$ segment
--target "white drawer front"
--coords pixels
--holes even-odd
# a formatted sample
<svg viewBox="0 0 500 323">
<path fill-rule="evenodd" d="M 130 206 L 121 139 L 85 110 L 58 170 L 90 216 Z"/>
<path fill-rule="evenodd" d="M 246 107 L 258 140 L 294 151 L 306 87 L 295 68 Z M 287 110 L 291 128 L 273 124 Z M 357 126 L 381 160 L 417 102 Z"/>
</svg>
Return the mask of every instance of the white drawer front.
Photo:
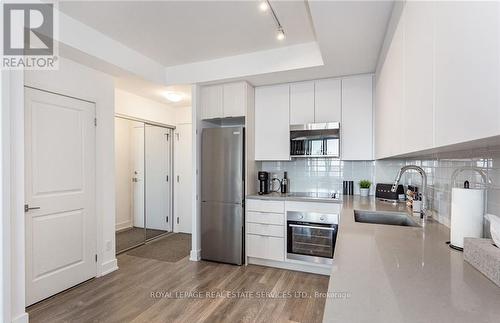
<svg viewBox="0 0 500 323">
<path fill-rule="evenodd" d="M 252 234 L 264 235 L 269 236 L 280 237 L 284 237 L 284 226 L 282 225 L 258 224 L 260 223 L 247 223 L 246 229 L 247 233 Z"/>
<path fill-rule="evenodd" d="M 341 208 L 341 204 L 333 203 L 309 202 L 286 201 L 286 211 L 312 212 L 332 214 L 340 214 Z"/>
<path fill-rule="evenodd" d="M 265 213 L 261 212 L 247 211 L 247 222 L 258 223 L 269 224 L 280 225 L 284 225 L 285 219 L 284 221 L 284 217 L 285 217 L 283 213 Z"/>
<path fill-rule="evenodd" d="M 247 256 L 252 257 L 265 259 L 279 261 L 284 261 L 284 238 L 273 237 L 257 235 L 247 234 Z"/>
<path fill-rule="evenodd" d="M 284 206 L 285 202 L 283 201 L 261 200 L 253 199 L 247 199 L 246 202 L 246 209 L 249 211 L 263 212 L 280 213 L 284 213 L 285 206 L 284 208 Z"/>
</svg>

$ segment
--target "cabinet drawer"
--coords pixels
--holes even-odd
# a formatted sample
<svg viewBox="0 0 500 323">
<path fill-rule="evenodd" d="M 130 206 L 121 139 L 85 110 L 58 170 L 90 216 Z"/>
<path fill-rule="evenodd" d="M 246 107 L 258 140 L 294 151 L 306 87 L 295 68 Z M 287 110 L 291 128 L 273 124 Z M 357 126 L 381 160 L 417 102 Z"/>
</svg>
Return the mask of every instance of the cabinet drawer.
<svg viewBox="0 0 500 323">
<path fill-rule="evenodd" d="M 332 214 L 340 214 L 342 206 L 341 204 L 335 203 L 308 202 L 286 201 L 286 210 L 289 211 L 308 212 L 312 212 Z"/>
<path fill-rule="evenodd" d="M 261 224 L 259 223 L 247 223 L 246 229 L 247 233 L 251 234 L 255 234 L 269 236 L 280 237 L 284 237 L 284 226 L 282 225 Z"/>
<path fill-rule="evenodd" d="M 257 223 L 268 224 L 280 225 L 284 225 L 284 214 L 282 213 L 267 213 L 251 211 L 247 211 L 247 222 Z"/>
<path fill-rule="evenodd" d="M 261 200 L 253 199 L 247 199 L 246 204 L 246 209 L 249 211 L 263 212 L 280 213 L 284 213 L 284 201 Z"/>
<path fill-rule="evenodd" d="M 284 261 L 284 238 L 273 237 L 250 234 L 247 234 L 247 256 L 271 260 Z"/>
</svg>

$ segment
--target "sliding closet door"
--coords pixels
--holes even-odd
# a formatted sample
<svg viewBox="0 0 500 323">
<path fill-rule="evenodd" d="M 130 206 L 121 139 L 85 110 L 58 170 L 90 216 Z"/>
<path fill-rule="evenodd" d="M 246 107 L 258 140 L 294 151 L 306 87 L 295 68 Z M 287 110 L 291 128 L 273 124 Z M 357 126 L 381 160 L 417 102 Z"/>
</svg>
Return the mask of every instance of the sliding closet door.
<svg viewBox="0 0 500 323">
<path fill-rule="evenodd" d="M 116 117 L 115 120 L 115 173 L 116 201 L 116 252 L 118 253 L 136 246 L 143 244 L 145 240 L 144 213 L 144 123 Z"/>
<path fill-rule="evenodd" d="M 172 176 L 171 172 L 172 164 L 172 129 L 149 125 L 146 125 L 145 132 L 145 217 L 146 239 L 150 239 L 167 232 L 172 232 L 172 226 L 171 211 L 172 205 Z"/>
</svg>

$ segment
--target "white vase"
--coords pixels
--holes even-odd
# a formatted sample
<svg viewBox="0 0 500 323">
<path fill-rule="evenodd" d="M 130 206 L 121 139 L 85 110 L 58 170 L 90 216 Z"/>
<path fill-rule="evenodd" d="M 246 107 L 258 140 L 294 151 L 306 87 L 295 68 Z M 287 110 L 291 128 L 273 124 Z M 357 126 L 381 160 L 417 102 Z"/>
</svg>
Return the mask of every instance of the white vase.
<svg viewBox="0 0 500 323">
<path fill-rule="evenodd" d="M 360 195 L 364 197 L 370 196 L 369 195 L 369 190 L 371 189 L 367 188 L 360 188 Z"/>
</svg>

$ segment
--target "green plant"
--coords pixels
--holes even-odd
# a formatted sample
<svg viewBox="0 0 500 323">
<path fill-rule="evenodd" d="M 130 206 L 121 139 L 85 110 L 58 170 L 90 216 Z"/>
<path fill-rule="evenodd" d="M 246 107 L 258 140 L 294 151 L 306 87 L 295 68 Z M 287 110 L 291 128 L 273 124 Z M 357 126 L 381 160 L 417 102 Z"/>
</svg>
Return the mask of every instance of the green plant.
<svg viewBox="0 0 500 323">
<path fill-rule="evenodd" d="M 366 189 L 370 188 L 371 184 L 372 183 L 368 180 L 361 180 L 359 183 L 360 188 L 366 188 Z"/>
</svg>

